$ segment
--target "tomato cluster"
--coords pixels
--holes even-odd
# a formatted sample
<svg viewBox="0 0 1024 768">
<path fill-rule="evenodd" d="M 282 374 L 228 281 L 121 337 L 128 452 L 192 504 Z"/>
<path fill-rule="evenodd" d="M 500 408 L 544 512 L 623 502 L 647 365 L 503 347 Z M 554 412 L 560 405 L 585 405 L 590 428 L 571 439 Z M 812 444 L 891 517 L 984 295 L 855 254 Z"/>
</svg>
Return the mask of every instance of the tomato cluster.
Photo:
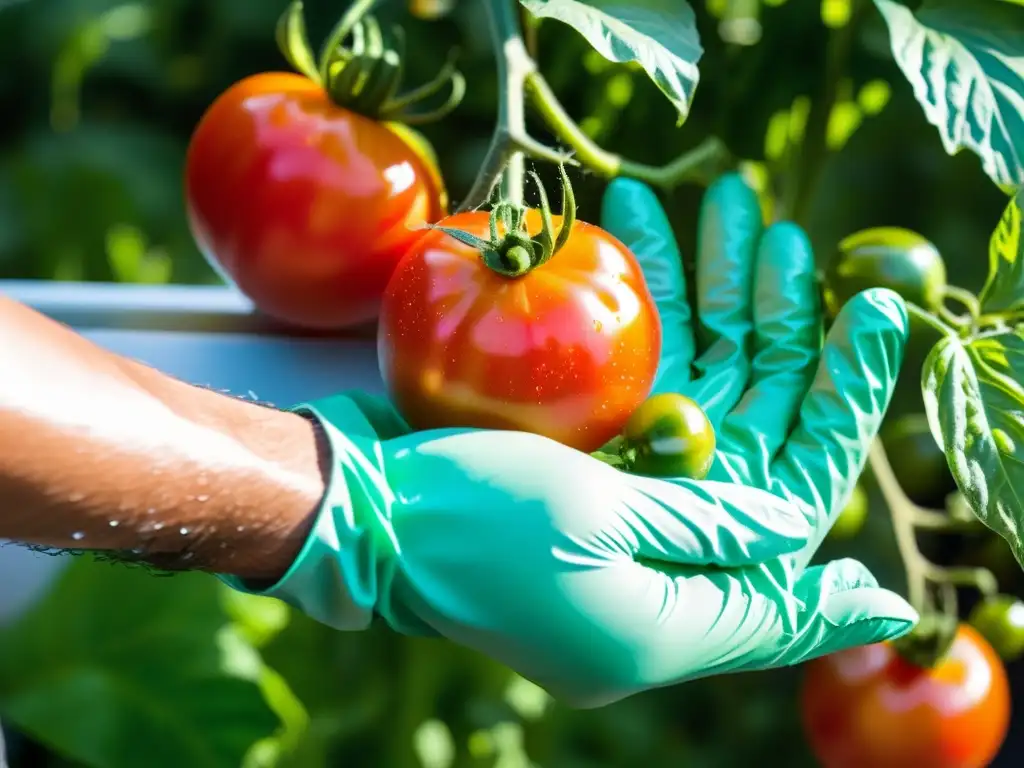
<svg viewBox="0 0 1024 768">
<path fill-rule="evenodd" d="M 481 237 L 496 234 L 498 211 L 447 215 L 447 195 L 430 147 L 418 133 L 389 117 L 409 100 L 393 97 L 401 70 L 396 56 L 344 53 L 342 32 L 315 61 L 306 39 L 300 3 L 292 3 L 277 32 L 282 51 L 300 73 L 261 73 L 234 84 L 215 100 L 196 127 L 187 153 L 185 183 L 188 218 L 197 244 L 217 271 L 253 301 L 258 310 L 291 326 L 334 332 L 377 320 L 380 369 L 393 401 L 413 428 L 474 427 L 531 431 L 585 451 L 595 451 L 617 435 L 651 390 L 660 354 L 660 321 L 637 261 L 624 245 L 598 227 L 575 220 L 575 203 L 563 168 L 563 217 L 551 217 L 546 200 L 539 211 L 501 204 L 501 259 L 519 258 L 518 272 L 488 256 Z M 420 4 L 422 13 L 444 13 L 447 4 Z M 363 24 L 365 20 L 351 17 L 339 26 Z"/>
</svg>

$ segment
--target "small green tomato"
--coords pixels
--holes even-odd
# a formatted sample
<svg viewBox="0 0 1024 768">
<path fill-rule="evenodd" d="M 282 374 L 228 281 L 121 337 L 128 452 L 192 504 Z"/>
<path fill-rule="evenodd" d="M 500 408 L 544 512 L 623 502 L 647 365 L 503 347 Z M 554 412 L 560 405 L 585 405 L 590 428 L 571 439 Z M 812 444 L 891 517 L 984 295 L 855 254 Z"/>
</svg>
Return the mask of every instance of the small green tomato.
<svg viewBox="0 0 1024 768">
<path fill-rule="evenodd" d="M 848 540 L 857 535 L 862 529 L 868 514 L 868 495 L 861 485 L 857 483 L 849 500 L 830 529 L 828 537 L 833 540 Z"/>
<path fill-rule="evenodd" d="M 691 399 L 680 394 L 664 393 L 649 397 L 632 415 L 625 425 L 620 454 L 629 472 L 654 477 L 682 477 L 698 480 L 705 478 L 714 462 L 716 442 L 714 429 L 701 407 Z"/>
<path fill-rule="evenodd" d="M 838 251 L 830 261 L 825 272 L 825 304 L 829 316 L 834 318 L 844 304 L 861 291 L 875 287 L 889 288 L 899 294 L 902 298 L 930 311 L 934 311 L 942 302 L 947 277 L 945 264 L 940 253 L 934 245 L 918 233 L 898 227 L 876 227 L 852 234 L 839 243 Z"/>
<path fill-rule="evenodd" d="M 977 604 L 971 613 L 969 621 L 990 643 L 1004 661 L 1014 661 L 1024 655 L 1024 601 L 1014 595 L 997 595 L 992 597 L 985 598 Z"/>
</svg>

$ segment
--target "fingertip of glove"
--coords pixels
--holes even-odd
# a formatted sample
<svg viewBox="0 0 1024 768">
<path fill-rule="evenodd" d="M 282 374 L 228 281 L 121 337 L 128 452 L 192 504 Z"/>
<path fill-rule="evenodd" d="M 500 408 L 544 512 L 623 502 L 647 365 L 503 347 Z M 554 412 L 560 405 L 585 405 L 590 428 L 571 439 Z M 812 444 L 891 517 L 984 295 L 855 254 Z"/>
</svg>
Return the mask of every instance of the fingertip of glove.
<svg viewBox="0 0 1024 768">
<path fill-rule="evenodd" d="M 873 320 L 881 324 L 875 326 L 877 331 L 896 332 L 905 339 L 909 332 L 908 312 L 904 301 L 898 293 L 886 288 L 872 288 L 861 292 L 848 301 L 839 314 L 837 322 L 841 322 L 843 317 L 856 316 L 858 325 Z"/>
<path fill-rule="evenodd" d="M 740 205 L 756 207 L 760 216 L 760 208 L 756 193 L 740 173 L 730 172 L 719 177 L 708 188 L 706 197 L 707 201 L 721 204 L 728 200 L 728 207 Z"/>
<path fill-rule="evenodd" d="M 612 218 L 621 215 L 620 207 L 635 208 L 639 206 L 647 207 L 661 206 L 653 189 L 644 183 L 634 179 L 621 177 L 615 179 L 608 185 L 602 201 L 602 219 Z"/>
</svg>

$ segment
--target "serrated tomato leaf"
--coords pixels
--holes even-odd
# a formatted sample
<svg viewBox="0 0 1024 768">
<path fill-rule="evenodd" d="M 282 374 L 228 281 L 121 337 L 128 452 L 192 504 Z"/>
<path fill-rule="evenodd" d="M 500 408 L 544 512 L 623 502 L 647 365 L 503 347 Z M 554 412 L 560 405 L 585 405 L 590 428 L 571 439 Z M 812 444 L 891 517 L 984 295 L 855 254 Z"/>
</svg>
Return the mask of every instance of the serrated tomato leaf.
<svg viewBox="0 0 1024 768">
<path fill-rule="evenodd" d="M 943 448 L 956 483 L 978 518 L 1007 541 L 1018 561 L 1024 565 L 1024 406 L 1024 334 L 1023 330 L 966 341 L 954 336 L 947 336 L 937 343 L 927 358 L 922 375 L 922 386 L 926 412 L 935 437 Z"/>
<path fill-rule="evenodd" d="M 980 296 L 983 313 L 1010 312 L 1024 309 L 1024 243 L 1021 236 L 1022 214 L 1021 206 L 1024 201 L 1019 193 L 1010 200 L 990 240 L 989 251 L 989 275 Z"/>
<path fill-rule="evenodd" d="M 0 632 L 0 709 L 4 717 L 63 756 L 89 768 L 239 768 L 254 745 L 273 736 L 281 723 L 263 694 L 265 664 L 224 612 L 220 598 L 221 586 L 214 578 L 191 573 L 160 579 L 142 571 L 98 563 L 83 557 L 72 563 L 46 597 L 14 625 Z"/>
<path fill-rule="evenodd" d="M 523 6 L 536 17 L 558 20 L 576 29 L 597 52 L 609 60 L 618 63 L 637 62 L 679 111 L 679 123 L 685 120 L 699 80 L 698 63 L 703 53 L 692 7 L 684 0 L 544 0 L 520 0 Z"/>
<path fill-rule="evenodd" d="M 892 0 L 874 0 L 889 28 L 893 56 L 911 85 L 928 121 L 938 129 L 945 149 L 951 155 L 965 148 L 979 155 L 985 173 L 999 186 L 1015 186 L 1024 182 L 1024 8 L 1001 0 L 926 0 L 916 12 Z"/>
</svg>

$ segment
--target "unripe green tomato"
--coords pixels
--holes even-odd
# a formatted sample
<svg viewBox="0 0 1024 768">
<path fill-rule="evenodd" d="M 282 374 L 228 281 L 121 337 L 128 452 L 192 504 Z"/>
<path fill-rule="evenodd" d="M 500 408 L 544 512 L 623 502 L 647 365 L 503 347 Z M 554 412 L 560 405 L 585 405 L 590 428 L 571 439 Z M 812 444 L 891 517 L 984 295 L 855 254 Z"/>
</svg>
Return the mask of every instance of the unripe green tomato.
<svg viewBox="0 0 1024 768">
<path fill-rule="evenodd" d="M 989 642 L 1001 657 L 1007 661 L 1013 661 L 1024 655 L 1024 601 L 1014 595 L 999 595 L 985 598 L 976 605 L 971 614 L 969 621 Z"/>
<path fill-rule="evenodd" d="M 849 500 L 832 526 L 829 532 L 828 537 L 834 540 L 845 540 L 853 538 L 860 532 L 865 522 L 868 512 L 868 495 L 861 485 L 856 484 Z"/>
<path fill-rule="evenodd" d="M 698 480 L 705 478 L 714 462 L 716 442 L 714 429 L 701 407 L 690 398 L 675 393 L 662 393 L 648 398 L 631 416 L 624 427 L 620 452 L 628 470 L 632 473 L 655 477 L 682 477 Z"/>
<path fill-rule="evenodd" d="M 937 248 L 918 233 L 898 227 L 879 227 L 860 231 L 847 237 L 839 243 L 838 250 L 826 268 L 824 279 L 824 300 L 829 315 L 834 318 L 845 303 L 858 293 L 869 288 L 882 287 L 893 290 L 906 300 L 932 312 L 941 305 L 947 280 L 945 264 Z"/>
</svg>

